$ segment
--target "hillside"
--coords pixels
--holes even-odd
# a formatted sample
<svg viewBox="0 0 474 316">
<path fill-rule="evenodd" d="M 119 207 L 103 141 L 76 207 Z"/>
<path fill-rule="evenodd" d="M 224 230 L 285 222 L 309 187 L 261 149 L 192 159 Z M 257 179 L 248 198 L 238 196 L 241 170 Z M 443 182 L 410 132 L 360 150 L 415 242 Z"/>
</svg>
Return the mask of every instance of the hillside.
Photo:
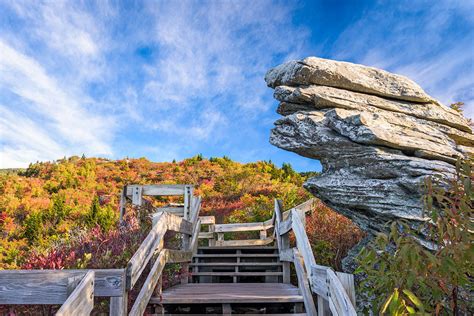
<svg viewBox="0 0 474 316">
<path fill-rule="evenodd" d="M 262 161 L 244 164 L 233 161 L 225 157 L 205 159 L 199 155 L 179 162 L 165 163 L 152 162 L 145 159 L 125 159 L 115 161 L 97 158 L 73 157 L 56 161 L 31 164 L 27 169 L 0 175 L 0 269 L 29 268 L 113 267 L 125 263 L 129 255 L 140 243 L 143 231 L 132 217 L 127 225 L 118 229 L 118 200 L 122 187 L 126 184 L 166 183 L 170 184 L 187 183 L 196 184 L 196 193 L 203 197 L 202 215 L 215 215 L 218 222 L 258 221 L 270 218 L 273 210 L 273 198 L 284 199 L 287 208 L 305 201 L 312 196 L 302 186 L 308 174 L 300 175 L 288 165 L 278 168 L 273 163 Z M 346 251 L 360 239 L 361 233 L 350 221 L 320 204 L 310 220 L 308 228 L 316 253 L 320 253 L 322 262 L 337 266 Z"/>
</svg>

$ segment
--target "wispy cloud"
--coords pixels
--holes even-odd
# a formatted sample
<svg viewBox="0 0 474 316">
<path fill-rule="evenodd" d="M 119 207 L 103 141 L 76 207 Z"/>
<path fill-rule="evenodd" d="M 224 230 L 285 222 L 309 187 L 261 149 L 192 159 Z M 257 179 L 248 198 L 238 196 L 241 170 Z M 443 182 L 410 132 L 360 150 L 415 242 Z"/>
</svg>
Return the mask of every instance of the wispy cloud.
<svg viewBox="0 0 474 316">
<path fill-rule="evenodd" d="M 474 116 L 473 61 L 474 23 L 472 2 L 438 1 L 367 2 L 343 9 L 330 3 L 297 1 L 165 1 L 121 2 L 44 1 L 29 2 L 0 0 L 0 167 L 26 166 L 29 161 L 57 159 L 65 155 L 104 155 L 113 158 L 145 155 L 158 160 L 180 159 L 200 152 L 206 155 L 229 155 L 238 160 L 271 159 L 277 162 L 289 160 L 307 168 L 304 159 L 273 148 L 268 142 L 269 131 L 277 116 L 271 90 L 266 87 L 263 77 L 268 69 L 287 60 L 319 55 L 373 65 L 410 76 L 422 85 L 429 93 L 445 102 L 464 101 L 468 104 L 467 112 Z"/>
<path fill-rule="evenodd" d="M 466 102 L 466 115 L 474 117 L 474 19 L 472 13 L 474 9 L 474 2 L 470 1 L 411 1 L 389 2 L 380 1 L 376 5 L 364 12 L 363 17 L 347 27 L 337 40 L 332 51 L 335 58 L 351 60 L 373 66 L 387 69 L 394 72 L 404 74 L 419 83 L 426 91 L 446 104 L 459 101 Z"/>
<path fill-rule="evenodd" d="M 10 96 L 2 103 L 11 110 L 10 117 L 21 114 L 25 124 L 51 139 L 40 148 L 19 141 L 18 133 L 3 133 L 1 153 L 4 166 L 24 165 L 25 160 L 54 159 L 68 154 L 125 155 L 122 144 L 133 137 L 140 148 L 172 148 L 174 158 L 181 158 L 193 151 L 203 151 L 202 146 L 217 146 L 221 143 L 239 145 L 246 151 L 256 145 L 253 140 L 260 139 L 260 130 L 247 128 L 272 113 L 273 100 L 263 80 L 263 75 L 268 68 L 298 53 L 309 33 L 305 29 L 295 26 L 289 17 L 293 14 L 293 7 L 282 2 L 262 1 L 224 1 L 147 2 L 140 4 L 111 4 L 107 2 L 91 4 L 64 1 L 27 3 L 3 1 L 0 6 L 8 17 L 5 23 L 0 22 L 0 95 Z M 237 138 L 236 130 L 254 134 L 244 140 Z M 22 153 L 29 153 L 26 159 L 17 159 Z"/>
<path fill-rule="evenodd" d="M 26 161 L 46 160 L 57 159 L 65 155 L 86 153 L 92 155 L 111 155 L 113 151 L 109 143 L 113 136 L 115 122 L 113 117 L 101 114 L 94 107 L 95 101 L 85 90 L 89 79 L 98 76 L 97 64 L 101 57 L 98 46 L 92 38 L 98 34 L 87 31 L 87 25 L 93 25 L 91 18 L 64 3 L 31 4 L 35 9 L 12 2 L 5 5 L 4 9 L 14 11 L 20 21 L 18 30 L 5 28 L 0 37 L 0 92 L 4 125 L 1 132 L 2 147 L 0 152 L 2 167 L 12 167 L 25 166 Z M 44 141 L 38 141 L 39 134 Z M 9 99 L 3 98 L 9 94 Z"/>
</svg>

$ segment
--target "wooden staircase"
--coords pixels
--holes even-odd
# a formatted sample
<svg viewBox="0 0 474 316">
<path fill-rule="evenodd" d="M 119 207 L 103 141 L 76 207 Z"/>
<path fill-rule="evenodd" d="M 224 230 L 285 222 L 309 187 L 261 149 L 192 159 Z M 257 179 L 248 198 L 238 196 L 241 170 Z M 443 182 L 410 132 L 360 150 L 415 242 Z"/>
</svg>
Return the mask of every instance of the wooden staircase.
<svg viewBox="0 0 474 316">
<path fill-rule="evenodd" d="M 214 216 L 200 216 L 200 197 L 193 196 L 193 187 L 189 185 L 130 185 L 123 188 L 120 205 L 120 217 L 122 221 L 128 201 L 140 212 L 146 196 L 182 196 L 184 203 L 157 208 L 152 215 L 153 223 L 149 233 L 129 261 L 126 267 L 113 269 L 51 270 L 20 270 L 0 271 L 0 304 L 24 305 L 28 304 L 61 305 L 57 315 L 89 315 L 94 307 L 94 297 L 108 298 L 110 302 L 110 315 L 117 316 L 131 315 L 135 316 L 155 314 L 162 315 L 302 315 L 342 315 L 355 316 L 355 295 L 352 275 L 334 271 L 329 267 L 317 265 L 305 229 L 305 214 L 312 209 L 313 201 L 308 201 L 284 212 L 281 201 L 276 200 L 272 219 L 257 223 L 216 224 Z M 164 267 L 168 264 L 179 264 L 182 268 L 181 283 L 162 291 Z M 165 236 L 170 231 L 180 236 L 180 249 L 169 249 L 165 247 Z M 240 239 L 235 236 L 259 236 L 255 239 Z M 132 300 L 128 300 L 131 292 L 139 293 Z"/>
<path fill-rule="evenodd" d="M 279 261 L 278 248 L 274 246 L 232 247 L 202 247 L 198 248 L 198 252 L 193 258 L 193 262 L 191 265 L 191 275 L 193 283 L 275 283 L 282 282 L 282 263 Z"/>
<path fill-rule="evenodd" d="M 190 283 L 175 286 L 163 291 L 162 296 L 149 299 L 157 314 L 174 315 L 230 314 L 235 315 L 243 314 L 292 315 L 298 314 L 305 315 L 303 298 L 296 286 L 289 284 L 283 283 L 283 263 L 279 261 L 278 246 L 210 246 L 212 247 L 199 247 L 190 266 Z"/>
</svg>

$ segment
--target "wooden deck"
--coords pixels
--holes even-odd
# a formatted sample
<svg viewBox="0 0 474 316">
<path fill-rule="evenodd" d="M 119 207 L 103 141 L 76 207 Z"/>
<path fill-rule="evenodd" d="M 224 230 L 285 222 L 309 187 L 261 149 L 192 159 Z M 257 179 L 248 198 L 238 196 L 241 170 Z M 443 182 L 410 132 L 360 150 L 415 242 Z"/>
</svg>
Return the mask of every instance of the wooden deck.
<svg viewBox="0 0 474 316">
<path fill-rule="evenodd" d="M 174 286 L 162 292 L 162 301 L 157 298 L 151 298 L 150 303 L 161 304 L 200 304 L 205 303 L 210 304 L 233 303 L 296 303 L 303 302 L 303 298 L 300 294 L 298 288 L 290 284 L 276 283 L 191 283 Z"/>
</svg>

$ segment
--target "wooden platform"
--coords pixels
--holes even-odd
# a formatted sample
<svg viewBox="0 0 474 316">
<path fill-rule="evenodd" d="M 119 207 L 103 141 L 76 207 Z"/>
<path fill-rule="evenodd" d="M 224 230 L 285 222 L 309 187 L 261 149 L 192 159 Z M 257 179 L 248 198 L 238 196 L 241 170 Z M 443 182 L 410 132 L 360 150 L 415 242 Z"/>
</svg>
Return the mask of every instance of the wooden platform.
<svg viewBox="0 0 474 316">
<path fill-rule="evenodd" d="M 183 284 L 172 287 L 164 291 L 162 295 L 162 301 L 158 298 L 152 298 L 149 303 L 160 304 L 199 304 L 206 303 L 210 304 L 231 303 L 294 303 L 303 302 L 303 298 L 300 294 L 298 288 L 290 284 L 274 283 L 195 283 L 193 284 Z"/>
</svg>

